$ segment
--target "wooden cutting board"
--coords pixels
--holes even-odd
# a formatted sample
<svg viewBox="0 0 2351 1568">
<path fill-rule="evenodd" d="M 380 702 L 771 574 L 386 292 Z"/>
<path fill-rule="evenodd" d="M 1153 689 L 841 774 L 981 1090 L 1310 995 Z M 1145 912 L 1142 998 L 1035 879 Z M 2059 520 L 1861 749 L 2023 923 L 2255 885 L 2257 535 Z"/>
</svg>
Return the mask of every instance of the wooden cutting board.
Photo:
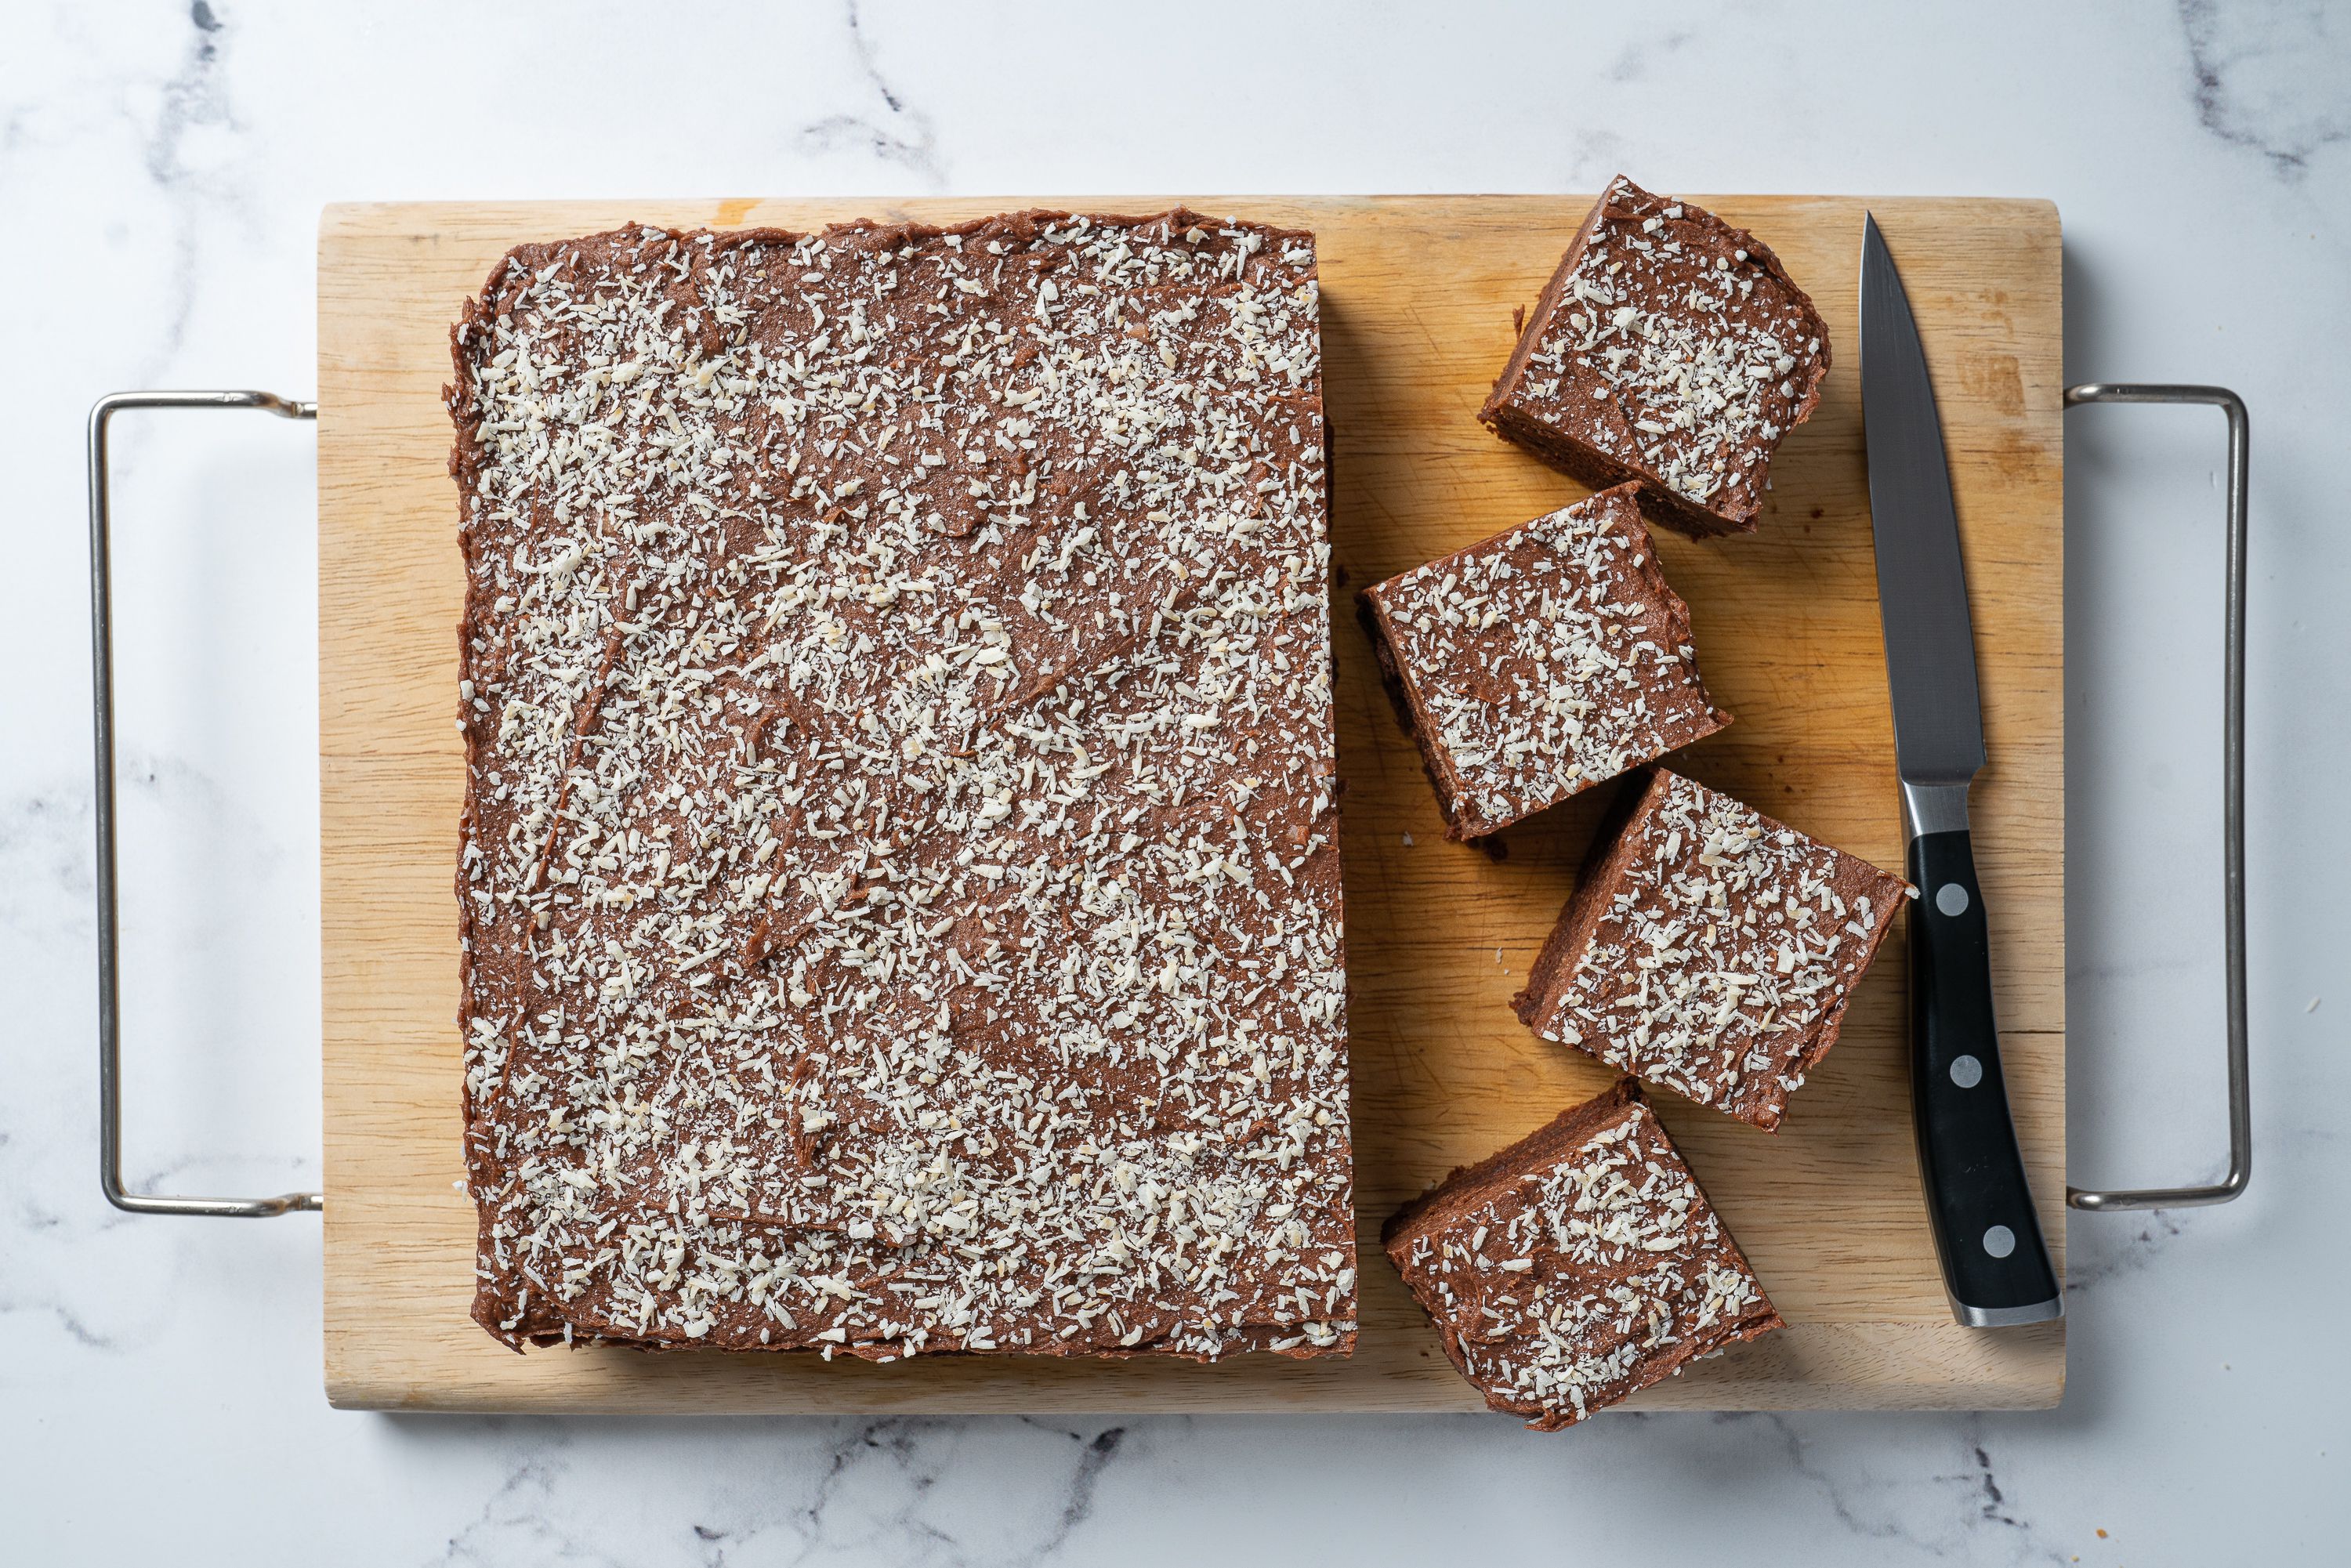
<svg viewBox="0 0 2351 1568">
<path fill-rule="evenodd" d="M 1387 706 L 1351 608 L 1353 590 L 1576 498 L 1581 487 L 1486 434 L 1473 414 L 1591 197 L 1191 198 L 1192 206 L 1314 230 L 1320 240 L 1328 407 L 1335 433 L 1334 596 L 1363 1301 L 1358 1351 L 1350 1361 L 1088 1364 L 980 1356 L 890 1364 L 611 1350 L 510 1354 L 470 1322 L 475 1210 L 461 1189 L 455 862 L 463 764 L 454 715 L 461 574 L 445 411 L 449 323 L 506 248 L 622 224 L 808 228 L 860 216 L 949 221 L 1029 204 L 1150 213 L 1173 200 L 734 201 L 330 206 L 322 217 L 319 262 L 319 613 L 325 1138 L 325 1382 L 331 1403 L 363 1407 L 570 1410 L 1455 1410 L 1479 1407 L 1376 1246 L 1383 1218 L 1456 1165 L 1484 1156 L 1608 1082 L 1595 1062 L 1530 1035 L 1506 1005 L 1569 891 L 1602 802 L 1586 797 L 1510 832 L 1505 861 L 1444 841 L 1431 790 Z M 1976 843 L 1992 926 L 2003 1056 L 2028 1167 L 2062 1268 L 2064 1162 L 2061 287 L 2059 217 L 2045 202 L 1900 199 L 1873 203 L 1917 308 L 1942 411 L 1973 601 L 1991 765 L 1976 789 Z M 1857 994 L 1842 1038 L 1773 1137 L 1663 1093 L 1660 1111 L 1792 1328 L 1702 1364 L 1635 1400 L 1635 1407 L 1991 1407 L 2053 1405 L 2064 1386 L 2064 1324 L 1973 1332 L 1949 1322 L 1919 1193 L 1907 1100 L 1903 950 L 1897 936 Z M 1863 203 L 1850 198 L 1697 198 L 1772 244 L 1829 320 L 1835 363 L 1816 416 L 1784 444 L 1758 534 L 1704 545 L 1661 534 L 1665 570 L 1689 604 L 1705 677 L 1738 722 L 1677 766 L 1835 845 L 1897 868 L 1901 849 L 1860 425 L 1855 287 Z"/>
</svg>

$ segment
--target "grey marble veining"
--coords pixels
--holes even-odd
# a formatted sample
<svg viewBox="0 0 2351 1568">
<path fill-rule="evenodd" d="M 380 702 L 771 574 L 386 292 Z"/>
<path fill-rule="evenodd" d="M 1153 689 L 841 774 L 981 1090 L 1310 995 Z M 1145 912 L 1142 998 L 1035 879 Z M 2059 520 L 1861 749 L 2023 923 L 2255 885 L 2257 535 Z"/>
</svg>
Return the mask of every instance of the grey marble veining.
<svg viewBox="0 0 2351 1568">
<path fill-rule="evenodd" d="M 2199 123 L 2228 144 L 2261 154 L 2282 179 L 2297 182 L 2308 173 L 2313 157 L 2351 138 L 2351 110 L 2342 85 L 2351 71 L 2351 21 L 2340 8 L 2315 3 L 2221 6 L 2210 0 L 2180 0 L 2180 18 L 2189 47 Z"/>
<path fill-rule="evenodd" d="M 2341 1239 L 2346 857 L 2329 791 L 2346 772 L 2347 537 L 2340 523 L 2351 311 L 2341 274 L 2351 195 L 2351 26 L 2327 5 L 1991 5 L 1894 15 L 1877 5 L 1448 7 L 1421 13 L 1211 0 L 1182 10 L 865 4 L 809 8 L 426 5 L 349 11 L 278 0 L 161 0 L 105 9 L 33 0 L 0 31 L 0 182 L 17 220 L 7 248 L 10 610 L 0 714 L 0 1514 L 26 1561 L 991 1564 L 1501 1560 L 1648 1549 L 1828 1563 L 2322 1562 L 2339 1552 L 2346 1358 L 2297 1326 L 2351 1283 Z M 317 1222 L 207 1224 L 117 1216 L 97 1194 L 80 419 L 91 397 L 120 385 L 313 386 L 313 228 L 326 200 L 503 195 L 1593 188 L 1620 168 L 1662 188 L 2048 194 L 2065 217 L 2069 376 L 2222 381 L 2246 394 L 2255 421 L 2250 792 L 2256 1170 L 2251 1196 L 2228 1209 L 2075 1218 L 2069 1230 L 2072 1386 L 2060 1410 L 2034 1415 L 1622 1416 L 1550 1438 L 1498 1419 L 549 1420 L 340 1416 L 320 1399 Z M 131 1170 L 141 1184 L 274 1191 L 317 1176 L 315 623 L 308 433 L 228 422 L 125 426 L 118 540 Z M 2096 410 L 2068 427 L 2069 987 L 2072 1167 L 2084 1183 L 2199 1179 L 2221 1159 L 2218 884 L 2219 429 L 2189 413 Z"/>
<path fill-rule="evenodd" d="M 882 162 L 897 165 L 917 175 L 930 190 L 946 190 L 949 180 L 937 150 L 935 133 L 927 114 L 910 109 L 886 81 L 876 57 L 876 45 L 862 27 L 857 0 L 843 0 L 844 22 L 856 62 L 883 113 L 880 114 L 835 113 L 805 126 L 798 136 L 801 149 L 820 152 L 862 152 Z"/>
</svg>

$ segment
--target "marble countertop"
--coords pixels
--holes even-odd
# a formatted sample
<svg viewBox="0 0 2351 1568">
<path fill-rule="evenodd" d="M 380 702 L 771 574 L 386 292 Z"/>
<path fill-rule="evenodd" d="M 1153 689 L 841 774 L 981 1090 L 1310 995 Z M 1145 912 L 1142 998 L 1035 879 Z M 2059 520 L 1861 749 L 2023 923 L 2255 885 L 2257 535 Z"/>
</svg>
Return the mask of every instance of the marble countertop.
<svg viewBox="0 0 2351 1568">
<path fill-rule="evenodd" d="M 2351 1287 L 2341 1215 L 2348 863 L 2321 792 L 2349 772 L 2342 599 L 2351 559 L 2338 500 L 2351 396 L 2351 15 L 2310 5 L 1676 5 L 1019 7 L 707 5 L 660 17 L 613 5 L 316 6 L 275 0 L 36 3 L 15 8 L 0 47 L 0 186 L 22 221 L 7 242 L 10 622 L 0 722 L 0 1515 L 24 1561 L 1020 1563 L 1272 1556 L 1333 1563 L 1581 1555 L 1647 1543 L 1823 1563 L 2313 1561 L 2340 1551 L 2347 1364 L 2324 1305 Z M 1620 169 L 1659 189 L 2046 195 L 2064 218 L 2068 378 L 2214 381 L 2243 392 L 2254 422 L 2248 827 L 2256 1176 L 2234 1207 L 2071 1222 L 2071 1388 L 2054 1412 L 1979 1416 L 1623 1416 L 1547 1438 L 1502 1419 L 666 1420 L 400 1418 L 330 1412 L 319 1392 L 319 1230 L 308 1216 L 259 1224 L 131 1218 L 98 1194 L 82 417 L 94 396 L 122 386 L 314 387 L 313 231 L 328 200 L 683 193 L 1592 190 Z M 183 1190 L 277 1190 L 318 1178 L 318 925 L 312 436 L 271 422 L 189 415 L 124 430 L 117 537 L 131 1177 Z M 2220 425 L 2210 411 L 2094 410 L 2072 416 L 2067 519 L 2072 1176 L 2100 1185 L 2210 1178 L 2224 1149 L 2219 907 Z"/>
</svg>

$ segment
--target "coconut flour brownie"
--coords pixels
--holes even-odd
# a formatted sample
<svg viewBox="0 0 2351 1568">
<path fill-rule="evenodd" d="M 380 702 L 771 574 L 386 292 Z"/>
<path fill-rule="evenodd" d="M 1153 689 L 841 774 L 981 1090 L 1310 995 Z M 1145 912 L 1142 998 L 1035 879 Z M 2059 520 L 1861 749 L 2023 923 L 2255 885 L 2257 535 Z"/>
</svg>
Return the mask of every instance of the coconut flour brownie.
<svg viewBox="0 0 2351 1568">
<path fill-rule="evenodd" d="M 1652 519 L 1694 537 L 1753 529 L 1772 454 L 1783 435 L 1812 414 L 1830 363 L 1827 327 L 1769 246 L 1691 204 L 1650 193 L 1619 176 L 1587 217 L 1541 295 L 1479 418 L 1499 433 L 1593 488 L 1637 479 Z"/>
<path fill-rule="evenodd" d="M 1573 1425 L 1708 1354 L 1783 1325 L 1745 1260 L 1633 1081 L 1629 1079 L 1479 1164 L 1456 1170 L 1443 1184 L 1396 1214 L 1383 1230 L 1385 1250 L 1440 1332 L 1447 1354 L 1495 1409 L 1530 1417 L 1529 1426 L 1545 1431 Z"/>
<path fill-rule="evenodd" d="M 479 1218 L 477 1320 L 501 1341 L 838 1351 L 879 1361 L 938 1351 L 1081 1354 L 1345 1354 L 1355 1302 L 1316 263 L 1311 235 L 1177 212 L 1145 219 L 1024 213 L 946 229 L 858 224 L 816 235 L 624 229 L 513 251 L 455 328 L 453 413 L 466 579 L 460 694 L 467 772 L 460 862 L 466 1160 Z"/>
<path fill-rule="evenodd" d="M 1661 768 L 1636 785 L 1619 830 L 1602 833 L 1574 892 L 1512 1006 L 1532 1030 L 1768 1131 L 1777 1130 L 1788 1098 L 1834 1042 L 1847 1002 L 1911 891 L 1905 881 L 1804 835 L 1697 782 Z"/>
<path fill-rule="evenodd" d="M 1731 716 L 1715 708 L 1698 674 L 1686 606 L 1664 580 L 1629 485 L 1606 491 L 1361 591 L 1359 606 L 1400 719 L 1417 742 L 1452 839 L 1479 838 L 1728 725 Z"/>
</svg>

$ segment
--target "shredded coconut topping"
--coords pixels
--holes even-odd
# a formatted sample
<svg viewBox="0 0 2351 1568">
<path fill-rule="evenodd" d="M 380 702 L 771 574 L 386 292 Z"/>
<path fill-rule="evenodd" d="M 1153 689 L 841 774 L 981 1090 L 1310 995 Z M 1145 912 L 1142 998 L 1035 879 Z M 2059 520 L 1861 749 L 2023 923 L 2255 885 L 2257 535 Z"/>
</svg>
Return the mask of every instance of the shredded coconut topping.
<svg viewBox="0 0 2351 1568">
<path fill-rule="evenodd" d="M 820 235 L 631 229 L 514 252 L 455 329 L 455 414 L 469 591 L 459 715 L 470 767 L 460 869 L 470 1186 L 481 1213 L 478 1318 L 510 1343 L 584 1338 L 897 1355 L 945 1350 L 1097 1354 L 1343 1351 L 1355 1311 L 1316 271 L 1311 236 L 1179 213 L 1144 221 L 1023 214 L 946 231 L 857 225 Z"/>
</svg>

